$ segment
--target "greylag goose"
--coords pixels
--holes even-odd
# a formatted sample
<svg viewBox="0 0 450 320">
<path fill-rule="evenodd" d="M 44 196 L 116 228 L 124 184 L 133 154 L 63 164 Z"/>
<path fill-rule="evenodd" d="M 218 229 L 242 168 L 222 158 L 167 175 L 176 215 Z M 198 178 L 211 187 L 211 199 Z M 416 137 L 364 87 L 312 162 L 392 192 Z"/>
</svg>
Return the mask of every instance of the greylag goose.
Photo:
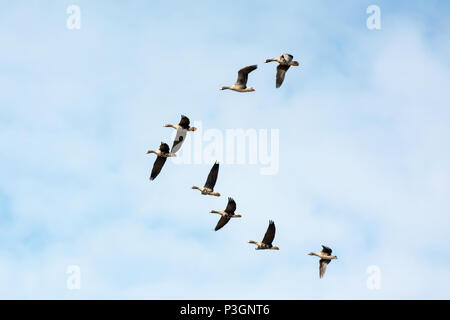
<svg viewBox="0 0 450 320">
<path fill-rule="evenodd" d="M 247 88 L 248 74 L 254 70 L 257 69 L 257 65 L 253 65 L 240 69 L 238 72 L 238 78 L 235 84 L 234 83 L 231 87 L 225 86 L 222 87 L 221 90 L 227 90 L 225 89 L 233 90 L 239 92 L 250 92 L 255 91 L 255 89 L 251 87 Z"/>
<path fill-rule="evenodd" d="M 274 239 L 276 230 L 274 222 L 270 219 L 269 224 L 267 230 L 263 239 L 261 242 L 258 242 L 251 240 L 248 243 L 256 244 L 258 246 L 254 249 L 259 250 L 268 249 L 275 250 L 279 250 L 278 246 L 273 246 L 272 243 Z"/>
<path fill-rule="evenodd" d="M 219 168 L 219 164 L 220 163 L 216 162 L 211 169 L 209 173 L 205 184 L 204 187 L 201 187 L 193 186 L 192 189 L 196 189 L 202 192 L 201 193 L 201 194 L 206 195 L 210 195 L 219 197 L 221 193 L 215 192 L 214 191 L 214 187 L 216 183 L 218 175 Z"/>
<path fill-rule="evenodd" d="M 185 139 L 188 130 L 189 131 L 195 131 L 198 129 L 195 127 L 190 127 L 190 122 L 189 118 L 184 115 L 181 115 L 181 119 L 179 123 L 179 124 L 174 125 L 170 124 L 165 124 L 164 127 L 171 127 L 177 130 L 176 136 L 172 146 L 171 151 L 172 153 L 176 153 L 181 147 Z"/>
<path fill-rule="evenodd" d="M 150 180 L 154 180 L 157 177 L 165 163 L 167 158 L 169 157 L 173 157 L 177 156 L 173 153 L 169 153 L 169 146 L 165 143 L 161 142 L 161 144 L 158 150 L 149 150 L 148 149 L 147 154 L 153 153 L 157 155 L 157 157 L 154 163 L 150 178 Z"/>
<path fill-rule="evenodd" d="M 222 215 L 221 216 L 215 228 L 215 231 L 217 231 L 227 224 L 231 218 L 239 218 L 243 217 L 239 214 L 235 214 L 236 206 L 235 200 L 229 197 L 228 199 L 228 203 L 226 209 L 223 211 L 219 211 L 211 210 L 210 213 L 214 213 Z"/>
<path fill-rule="evenodd" d="M 327 266 L 333 259 L 337 259 L 337 256 L 333 255 L 332 254 L 332 249 L 326 246 L 322 245 L 323 250 L 319 253 L 310 252 L 309 255 L 313 255 L 318 257 L 320 258 L 319 263 L 319 277 L 321 278 L 324 276 Z"/>
<path fill-rule="evenodd" d="M 265 62 L 266 63 L 274 61 L 278 62 L 280 64 L 277 66 L 276 83 L 276 88 L 279 88 L 282 84 L 284 80 L 286 72 L 290 67 L 291 66 L 299 66 L 299 63 L 296 61 L 292 61 L 293 57 L 292 55 L 285 53 L 284 53 L 279 57 L 271 59 L 266 59 Z"/>
</svg>

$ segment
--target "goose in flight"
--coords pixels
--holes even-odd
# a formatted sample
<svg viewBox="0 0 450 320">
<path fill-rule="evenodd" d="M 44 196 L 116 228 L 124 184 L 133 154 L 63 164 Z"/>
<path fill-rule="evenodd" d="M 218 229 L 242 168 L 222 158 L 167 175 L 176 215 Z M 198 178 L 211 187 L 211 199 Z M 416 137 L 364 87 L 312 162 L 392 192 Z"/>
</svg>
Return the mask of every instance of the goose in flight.
<svg viewBox="0 0 450 320">
<path fill-rule="evenodd" d="M 235 214 L 236 206 L 235 200 L 229 197 L 228 199 L 228 203 L 226 209 L 223 211 L 219 211 L 211 210 L 210 213 L 214 213 L 222 215 L 221 216 L 215 228 L 215 231 L 217 231 L 227 224 L 231 218 L 239 218 L 243 217 L 239 214 Z"/>
<path fill-rule="evenodd" d="M 187 131 L 195 131 L 198 129 L 195 127 L 190 127 L 190 122 L 189 118 L 184 115 L 181 115 L 181 119 L 179 123 L 179 124 L 174 125 L 170 124 L 165 124 L 164 127 L 171 127 L 177 130 L 176 136 L 172 146 L 171 151 L 172 153 L 176 153 L 181 147 L 186 137 Z"/>
<path fill-rule="evenodd" d="M 150 178 L 150 180 L 154 180 L 157 177 L 165 163 L 168 157 L 173 157 L 177 156 L 173 153 L 169 153 L 169 146 L 165 143 L 161 142 L 161 144 L 158 150 L 149 150 L 148 149 L 147 154 L 153 153 L 157 155 L 157 157 L 154 163 Z"/>
<path fill-rule="evenodd" d="M 285 53 L 284 53 L 279 57 L 271 59 L 266 59 L 264 63 L 268 63 L 274 61 L 278 62 L 276 78 L 276 88 L 279 88 L 282 84 L 284 80 L 286 72 L 290 67 L 291 66 L 299 66 L 299 62 L 295 61 L 292 61 L 293 57 L 292 55 Z"/>
<path fill-rule="evenodd" d="M 270 219 L 269 224 L 267 230 L 263 239 L 261 242 L 258 242 L 251 240 L 248 243 L 256 244 L 258 246 L 254 249 L 259 250 L 268 249 L 275 250 L 279 250 L 278 246 L 273 246 L 272 243 L 274 239 L 276 230 L 274 222 Z"/>
<path fill-rule="evenodd" d="M 255 91 L 255 89 L 251 87 L 247 88 L 247 86 L 248 74 L 254 70 L 257 69 L 257 65 L 252 65 L 243 68 L 238 71 L 238 78 L 235 84 L 234 83 L 231 87 L 225 86 L 222 87 L 221 90 L 227 90 L 225 89 L 233 90 L 239 92 L 250 92 Z"/>
<path fill-rule="evenodd" d="M 337 259 L 337 256 L 333 255 L 332 254 L 332 249 L 326 246 L 322 245 L 323 250 L 319 253 L 310 252 L 309 255 L 313 255 L 318 257 L 320 258 L 319 263 L 319 275 L 321 279 L 324 276 L 327 266 L 333 259 Z"/>
<path fill-rule="evenodd" d="M 219 164 L 220 163 L 216 162 L 211 169 L 206 181 L 204 187 L 201 187 L 193 186 L 192 189 L 196 189 L 201 191 L 201 194 L 206 195 L 210 195 L 219 197 L 221 193 L 215 192 L 214 191 L 214 187 L 216 183 L 218 175 L 219 168 Z"/>
</svg>

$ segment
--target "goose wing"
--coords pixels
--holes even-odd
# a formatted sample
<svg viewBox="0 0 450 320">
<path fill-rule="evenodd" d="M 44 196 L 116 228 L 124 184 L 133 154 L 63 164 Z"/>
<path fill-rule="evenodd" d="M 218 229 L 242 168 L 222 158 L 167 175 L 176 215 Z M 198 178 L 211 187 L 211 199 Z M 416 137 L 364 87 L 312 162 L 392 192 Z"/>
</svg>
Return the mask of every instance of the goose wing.
<svg viewBox="0 0 450 320">
<path fill-rule="evenodd" d="M 243 86 L 241 87 L 246 88 L 246 86 L 248 78 L 248 74 L 254 70 L 257 69 L 257 65 L 253 65 L 242 68 L 238 72 L 238 78 L 236 82 L 236 85 Z"/>
<path fill-rule="evenodd" d="M 171 151 L 172 153 L 176 153 L 181 147 L 183 143 L 185 140 L 187 134 L 187 130 L 185 129 L 178 129 L 176 133 L 176 136 L 172 146 Z"/>
<path fill-rule="evenodd" d="M 182 114 L 179 124 L 183 129 L 188 129 L 190 126 L 190 122 L 189 118 L 183 115 Z"/>
<path fill-rule="evenodd" d="M 230 218 L 224 215 L 222 215 L 217 224 L 215 228 L 215 231 L 217 231 L 227 224 L 229 222 Z"/>
<path fill-rule="evenodd" d="M 276 88 L 279 88 L 282 84 L 284 80 L 285 76 L 286 73 L 290 66 L 288 65 L 280 64 L 277 66 L 276 83 Z"/>
<path fill-rule="evenodd" d="M 266 232 L 264 237 L 262 241 L 264 244 L 271 245 L 275 236 L 276 229 L 275 226 L 274 222 L 271 219 L 269 222 L 269 225 Z"/>
<path fill-rule="evenodd" d="M 159 148 L 159 150 L 163 153 L 169 153 L 170 150 L 168 144 L 161 142 L 161 144 Z"/>
<path fill-rule="evenodd" d="M 228 199 L 228 203 L 226 208 L 225 211 L 227 213 L 233 215 L 236 209 L 236 204 L 233 198 L 229 197 Z"/>
<path fill-rule="evenodd" d="M 320 259 L 319 262 L 319 275 L 321 279 L 324 276 L 327 266 L 330 262 L 332 260 Z"/>
<path fill-rule="evenodd" d="M 217 180 L 219 168 L 219 164 L 220 163 L 216 162 L 211 169 L 209 173 L 205 184 L 204 187 L 208 188 L 212 190 L 213 190 Z"/>
<path fill-rule="evenodd" d="M 283 57 L 286 62 L 289 63 L 292 61 L 293 57 L 293 56 L 287 53 L 283 53 L 282 57 Z"/>
<path fill-rule="evenodd" d="M 150 180 L 154 180 L 158 175 L 161 171 L 167 159 L 166 157 L 157 157 L 154 163 L 151 174 L 150 179 Z"/>
<path fill-rule="evenodd" d="M 331 255 L 332 253 L 332 249 L 326 246 L 322 245 L 322 252 L 328 255 Z"/>
</svg>

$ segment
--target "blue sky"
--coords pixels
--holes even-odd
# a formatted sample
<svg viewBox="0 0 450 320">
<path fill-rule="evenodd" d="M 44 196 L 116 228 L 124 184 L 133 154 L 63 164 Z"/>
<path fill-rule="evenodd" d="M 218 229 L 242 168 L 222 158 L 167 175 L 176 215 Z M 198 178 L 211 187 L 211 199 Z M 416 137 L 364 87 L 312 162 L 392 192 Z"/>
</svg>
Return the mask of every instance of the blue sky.
<svg viewBox="0 0 450 320">
<path fill-rule="evenodd" d="M 72 1 L 18 1 L 3 4 L 0 13 L 0 87 L 0 103 L 0 298 L 69 298 L 318 299 L 369 299 L 450 298 L 447 285 L 450 281 L 450 199 L 450 113 L 448 85 L 450 79 L 449 8 L 447 1 L 285 1 L 285 7 L 275 6 L 273 1 L 223 2 L 203 1 L 194 6 L 179 2 L 134 1 L 130 3 L 76 0 Z M 221 165 L 217 187 L 223 197 L 203 197 L 189 188 L 203 182 L 211 165 L 168 163 L 156 181 L 147 180 L 154 158 L 144 152 L 170 139 L 172 132 L 162 124 L 177 122 L 181 113 L 211 129 L 280 129 L 280 163 L 277 175 L 260 175 L 258 165 Z M 288 71 L 283 87 L 274 89 L 274 66 L 261 63 L 284 52 L 292 53 L 302 66 Z M 260 66 L 249 78 L 256 91 L 245 95 L 217 90 L 223 85 L 233 84 L 238 68 L 252 64 Z M 243 217 L 216 233 L 212 231 L 217 219 L 207 212 L 224 208 L 227 196 L 233 196 Z M 257 251 L 245 242 L 262 238 L 269 219 L 276 220 L 279 251 Z M 318 261 L 306 253 L 319 250 L 322 243 L 332 247 L 339 259 L 329 265 L 325 279 L 318 280 Z M 381 30 L 366 29 L 366 7 L 375 4 L 381 8 Z M 71 264 L 81 268 L 81 290 L 66 289 L 66 269 Z M 74 4 L 81 8 L 81 30 L 66 29 L 67 7 Z M 377 265 L 381 272 L 381 289 L 367 289 L 367 267 Z"/>
</svg>

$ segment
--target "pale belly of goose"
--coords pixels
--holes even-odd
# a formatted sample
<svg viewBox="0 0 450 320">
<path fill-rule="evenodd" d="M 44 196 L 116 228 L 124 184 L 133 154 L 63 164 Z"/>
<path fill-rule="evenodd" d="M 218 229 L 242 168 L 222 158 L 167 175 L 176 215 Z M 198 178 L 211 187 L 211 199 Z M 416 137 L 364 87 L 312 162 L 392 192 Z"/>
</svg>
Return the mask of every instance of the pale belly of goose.
<svg viewBox="0 0 450 320">
<path fill-rule="evenodd" d="M 211 189 L 207 188 L 203 188 L 201 191 L 202 194 L 205 195 L 209 195 L 214 191 Z"/>
<path fill-rule="evenodd" d="M 262 243 L 258 243 L 258 245 L 257 249 L 263 250 L 266 249 L 271 249 L 272 247 L 273 246 Z"/>
</svg>

